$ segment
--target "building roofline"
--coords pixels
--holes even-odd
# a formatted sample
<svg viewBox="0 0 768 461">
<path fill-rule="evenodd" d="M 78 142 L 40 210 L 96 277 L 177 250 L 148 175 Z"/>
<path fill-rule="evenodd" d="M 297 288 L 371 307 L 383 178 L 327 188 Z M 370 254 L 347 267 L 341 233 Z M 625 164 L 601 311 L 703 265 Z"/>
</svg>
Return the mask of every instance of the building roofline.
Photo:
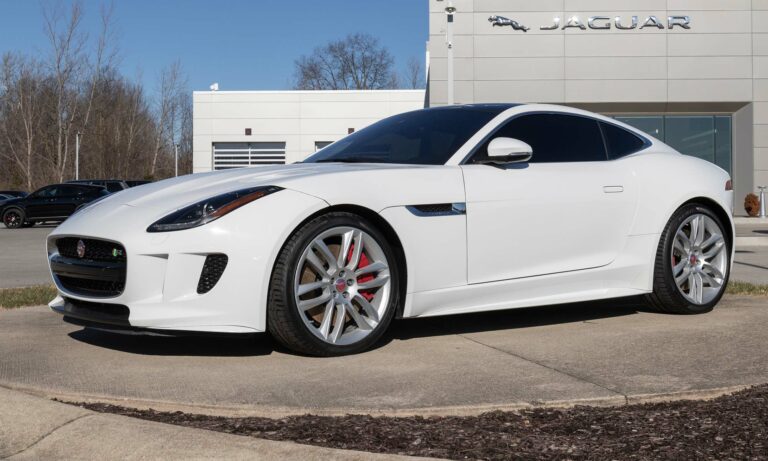
<svg viewBox="0 0 768 461">
<path fill-rule="evenodd" d="M 193 91 L 193 94 L 345 94 L 388 93 L 402 93 L 425 94 L 426 89 L 382 89 L 380 90 L 268 90 L 264 91 L 258 90 L 220 90 L 218 91 L 204 90 Z"/>
</svg>

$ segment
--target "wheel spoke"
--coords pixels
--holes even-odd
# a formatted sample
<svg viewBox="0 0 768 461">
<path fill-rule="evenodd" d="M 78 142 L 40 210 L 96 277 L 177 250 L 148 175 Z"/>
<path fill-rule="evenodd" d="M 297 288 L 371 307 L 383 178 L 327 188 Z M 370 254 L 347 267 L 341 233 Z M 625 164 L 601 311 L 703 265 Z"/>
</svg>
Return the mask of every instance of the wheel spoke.
<svg viewBox="0 0 768 461">
<path fill-rule="evenodd" d="M 319 328 L 320 333 L 324 339 L 328 339 L 329 334 L 332 323 L 335 304 L 334 300 L 330 300 L 326 305 L 323 318 L 321 324 Z"/>
<path fill-rule="evenodd" d="M 389 275 L 380 275 L 373 280 L 358 284 L 358 290 L 367 290 L 384 286 L 389 280 Z"/>
<path fill-rule="evenodd" d="M 696 302 L 701 304 L 703 296 L 702 283 L 702 279 L 699 275 L 695 273 L 691 273 L 688 280 L 689 282 L 689 296 Z"/>
<path fill-rule="evenodd" d="M 709 272 L 714 277 L 721 280 L 724 280 L 724 274 L 717 268 L 711 264 L 707 263 L 701 268 L 705 271 Z"/>
<path fill-rule="evenodd" d="M 320 252 L 320 254 L 325 260 L 328 264 L 331 271 L 335 271 L 338 267 L 336 258 L 325 243 L 321 240 L 318 239 L 313 242 L 314 247 Z"/>
<path fill-rule="evenodd" d="M 349 231 L 344 233 L 342 237 L 342 241 L 337 259 L 337 268 L 346 267 L 346 261 L 350 251 L 353 241 L 354 235 L 354 231 Z"/>
<path fill-rule="evenodd" d="M 685 269 L 687 262 L 686 260 L 681 260 L 678 264 L 673 267 L 673 275 L 674 277 L 678 277 L 683 270 Z"/>
<path fill-rule="evenodd" d="M 317 281 L 319 282 L 314 282 L 306 284 L 299 285 L 297 292 L 297 296 L 302 296 L 312 291 L 323 288 L 328 286 L 328 282 L 324 281 Z"/>
<path fill-rule="evenodd" d="M 324 277 L 328 276 L 328 270 L 324 266 L 322 262 L 319 258 L 314 252 L 310 250 L 306 256 L 306 260 L 310 267 L 315 271 L 318 276 Z"/>
<path fill-rule="evenodd" d="M 353 299 L 362 307 L 366 314 L 372 321 L 377 323 L 380 321 L 378 313 L 374 306 L 370 304 L 370 302 L 361 295 L 357 294 Z"/>
<path fill-rule="evenodd" d="M 355 273 L 356 278 L 361 276 L 372 273 L 380 272 L 384 270 L 388 269 L 388 267 L 385 263 L 380 261 L 375 262 L 357 270 Z"/>
<path fill-rule="evenodd" d="M 363 233 L 356 230 L 354 234 L 354 246 L 350 260 L 346 268 L 353 271 L 357 269 L 359 264 L 363 249 Z"/>
<path fill-rule="evenodd" d="M 333 330 L 329 337 L 330 342 L 335 344 L 341 337 L 344 329 L 346 316 L 346 310 L 342 304 L 337 304 L 335 310 L 335 318 Z"/>
<path fill-rule="evenodd" d="M 363 330 L 371 330 L 372 327 L 363 316 L 361 316 L 356 307 L 347 301 L 344 305 L 346 311 L 350 316 L 353 321 L 358 327 Z"/>
<path fill-rule="evenodd" d="M 692 227 L 692 232 L 691 239 L 694 246 L 699 246 L 703 243 L 705 232 L 705 222 L 703 216 L 697 216 L 691 221 Z"/>
<path fill-rule="evenodd" d="M 705 272 L 701 271 L 700 276 L 702 277 L 702 281 L 703 281 L 707 282 L 710 287 L 713 288 L 718 288 L 723 284 L 719 282 L 716 279 Z"/>
<path fill-rule="evenodd" d="M 704 259 L 709 260 L 719 255 L 725 247 L 725 242 L 721 239 L 717 241 L 711 249 L 702 255 Z"/>
<path fill-rule="evenodd" d="M 680 229 L 676 234 L 674 242 L 676 247 L 684 254 L 689 253 L 691 245 L 690 240 L 686 234 Z"/>
<path fill-rule="evenodd" d="M 330 300 L 331 296 L 330 292 L 324 292 L 321 296 L 307 300 L 303 300 L 299 302 L 299 308 L 303 311 L 305 311 L 313 308 Z"/>
<path fill-rule="evenodd" d="M 675 278 L 675 281 L 678 287 L 682 288 L 683 283 L 688 279 L 690 274 L 690 270 L 686 267 L 680 275 Z"/>
</svg>

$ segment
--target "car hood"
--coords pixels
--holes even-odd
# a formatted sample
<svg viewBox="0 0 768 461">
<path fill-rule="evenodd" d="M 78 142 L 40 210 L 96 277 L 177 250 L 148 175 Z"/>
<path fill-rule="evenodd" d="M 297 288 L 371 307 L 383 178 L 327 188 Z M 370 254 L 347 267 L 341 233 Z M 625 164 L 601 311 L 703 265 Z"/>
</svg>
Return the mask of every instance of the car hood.
<svg viewBox="0 0 768 461">
<path fill-rule="evenodd" d="M 208 173 L 194 174 L 162 181 L 137 188 L 124 190 L 102 201 L 98 206 L 113 205 L 125 205 L 133 207 L 152 208 L 171 210 L 224 193 L 252 187 L 272 185 L 294 190 L 318 197 L 330 202 L 336 201 L 333 196 L 340 190 L 345 190 L 352 200 L 356 187 L 361 195 L 370 195 L 375 192 L 372 186 L 377 183 L 375 178 L 407 178 L 416 172 L 420 175 L 433 176 L 426 172 L 443 171 L 447 168 L 455 170 L 455 168 L 440 166 L 370 164 L 317 163 L 281 165 L 239 169 Z"/>
</svg>

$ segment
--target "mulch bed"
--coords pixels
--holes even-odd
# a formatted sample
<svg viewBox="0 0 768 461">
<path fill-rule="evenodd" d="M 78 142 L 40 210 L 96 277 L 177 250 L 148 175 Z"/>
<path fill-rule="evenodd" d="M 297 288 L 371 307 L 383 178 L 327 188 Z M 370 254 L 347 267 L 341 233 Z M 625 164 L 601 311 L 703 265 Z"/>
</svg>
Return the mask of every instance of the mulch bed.
<svg viewBox="0 0 768 461">
<path fill-rule="evenodd" d="M 363 416 L 325 417 L 307 415 L 280 419 L 254 418 L 232 418 L 138 410 L 103 404 L 79 404 L 93 411 L 123 415 L 166 423 L 280 441 L 289 441 L 318 446 L 382 453 L 458 459 L 593 460 L 636 460 L 655 459 L 678 460 L 768 460 L 768 384 L 709 401 L 683 401 L 604 408 L 583 406 L 570 409 L 535 409 L 512 412 L 492 412 L 474 417 L 381 417 Z"/>
</svg>

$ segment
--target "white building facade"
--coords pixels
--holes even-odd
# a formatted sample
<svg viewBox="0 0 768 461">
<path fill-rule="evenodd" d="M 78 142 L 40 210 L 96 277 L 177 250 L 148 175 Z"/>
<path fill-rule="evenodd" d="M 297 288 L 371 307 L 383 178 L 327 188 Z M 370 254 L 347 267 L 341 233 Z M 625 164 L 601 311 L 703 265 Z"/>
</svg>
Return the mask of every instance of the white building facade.
<svg viewBox="0 0 768 461">
<path fill-rule="evenodd" d="M 768 185 L 768 0 L 429 0 L 430 16 L 430 73 L 428 99 L 430 106 L 448 103 L 448 8 L 453 7 L 454 103 L 511 102 L 535 102 L 564 104 L 611 115 L 644 130 L 686 154 L 702 157 L 728 170 L 733 175 L 738 211 L 745 195 L 760 185 Z M 506 18 L 530 30 L 516 30 Z M 493 16 L 501 17 L 494 22 L 488 20 Z"/>
<path fill-rule="evenodd" d="M 195 173 L 209 171 L 269 164 L 292 163 L 302 160 L 319 149 L 353 132 L 391 115 L 421 108 L 425 106 L 425 92 L 421 90 L 388 90 L 380 91 L 223 91 L 195 92 L 193 96 L 193 167 Z"/>
<path fill-rule="evenodd" d="M 768 185 L 768 0 L 425 0 L 424 7 L 429 8 L 428 81 L 427 91 L 237 92 L 195 92 L 194 97 L 194 172 L 262 164 L 299 161 L 323 146 L 387 116 L 427 106 L 446 105 L 449 101 L 449 41 L 453 60 L 453 92 L 455 104 L 495 102 L 538 102 L 570 105 L 610 115 L 642 129 L 686 154 L 700 157 L 722 166 L 733 175 L 737 203 L 760 185 Z"/>
</svg>

